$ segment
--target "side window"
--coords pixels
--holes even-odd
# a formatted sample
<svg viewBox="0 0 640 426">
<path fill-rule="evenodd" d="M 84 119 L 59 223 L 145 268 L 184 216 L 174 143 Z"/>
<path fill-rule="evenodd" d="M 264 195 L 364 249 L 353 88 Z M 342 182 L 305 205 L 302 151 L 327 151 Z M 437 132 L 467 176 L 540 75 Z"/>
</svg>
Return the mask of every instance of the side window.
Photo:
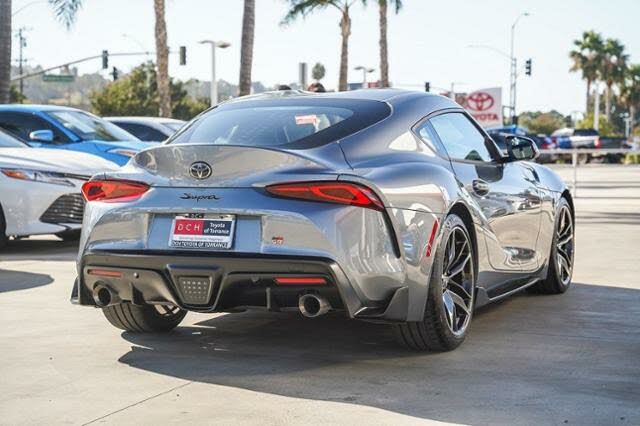
<svg viewBox="0 0 640 426">
<path fill-rule="evenodd" d="M 8 131 L 23 140 L 28 142 L 30 133 L 37 130 L 51 130 L 54 134 L 54 143 L 58 143 L 58 144 L 70 142 L 69 138 L 48 122 L 32 114 L 18 113 L 0 113 L 0 127 Z"/>
<path fill-rule="evenodd" d="M 488 162 L 492 161 L 492 156 L 487 146 L 483 135 L 463 113 L 447 113 L 432 118 L 429 120 L 438 135 L 448 154 L 451 159 L 478 161 Z"/>
<path fill-rule="evenodd" d="M 415 129 L 418 134 L 423 142 L 431 148 L 434 152 L 439 153 L 446 158 L 447 153 L 442 147 L 432 127 L 428 122 L 424 122 L 421 126 Z"/>
</svg>

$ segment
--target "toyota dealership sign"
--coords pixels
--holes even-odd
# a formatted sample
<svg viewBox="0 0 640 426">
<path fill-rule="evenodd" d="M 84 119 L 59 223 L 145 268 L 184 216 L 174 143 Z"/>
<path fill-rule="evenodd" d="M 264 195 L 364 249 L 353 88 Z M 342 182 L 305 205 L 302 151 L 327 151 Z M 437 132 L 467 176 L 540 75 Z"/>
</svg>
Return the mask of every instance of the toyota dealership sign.
<svg viewBox="0 0 640 426">
<path fill-rule="evenodd" d="M 456 99 L 475 119 L 481 125 L 486 128 L 493 127 L 499 127 L 503 125 L 502 108 L 502 89 L 498 87 L 479 90 L 462 96 L 458 95 Z"/>
</svg>

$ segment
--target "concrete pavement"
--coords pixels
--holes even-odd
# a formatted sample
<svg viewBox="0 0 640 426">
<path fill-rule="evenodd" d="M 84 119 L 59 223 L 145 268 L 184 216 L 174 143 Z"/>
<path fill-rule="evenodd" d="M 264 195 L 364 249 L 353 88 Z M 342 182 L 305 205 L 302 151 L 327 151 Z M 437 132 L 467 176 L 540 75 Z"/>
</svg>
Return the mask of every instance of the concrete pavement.
<svg viewBox="0 0 640 426">
<path fill-rule="evenodd" d="M 108 324 L 99 310 L 69 305 L 68 298 L 74 275 L 75 246 L 48 239 L 18 241 L 0 256 L 0 424 L 84 424 L 88 423 L 127 424 L 189 423 L 200 424 L 420 424 L 441 422 L 471 424 L 640 424 L 640 167 L 599 167 L 580 169 L 581 187 L 577 201 L 577 253 L 573 287 L 566 295 L 552 296 L 521 294 L 477 311 L 469 338 L 457 351 L 441 354 L 417 354 L 396 347 L 386 326 L 349 321 L 336 314 L 308 321 L 295 314 L 252 313 L 208 315 L 190 314 L 176 332 L 164 335 L 123 334 Z M 569 179 L 572 171 L 560 168 L 560 174 Z"/>
</svg>

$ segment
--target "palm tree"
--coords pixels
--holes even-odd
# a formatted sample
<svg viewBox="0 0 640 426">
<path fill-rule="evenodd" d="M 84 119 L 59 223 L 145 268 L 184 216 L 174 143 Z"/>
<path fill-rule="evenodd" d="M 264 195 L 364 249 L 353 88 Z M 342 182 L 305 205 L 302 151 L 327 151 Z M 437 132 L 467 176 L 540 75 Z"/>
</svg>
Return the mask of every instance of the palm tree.
<svg viewBox="0 0 640 426">
<path fill-rule="evenodd" d="M 12 0 L 0 0 L 0 103 L 8 103 L 10 99 L 11 47 L 12 41 L 12 29 L 11 25 L 12 5 Z"/>
<path fill-rule="evenodd" d="M 600 73 L 606 85 L 605 102 L 605 115 L 608 121 L 610 121 L 611 109 L 611 100 L 612 88 L 614 84 L 621 83 L 624 79 L 628 55 L 624 53 L 625 46 L 615 39 L 607 39 L 604 44 L 603 49 L 603 59 Z"/>
<path fill-rule="evenodd" d="M 582 34 L 582 38 L 574 41 L 574 45 L 576 49 L 572 50 L 569 55 L 573 62 L 573 66 L 569 70 L 573 72 L 581 71 L 582 77 L 587 83 L 586 111 L 589 111 L 589 102 L 592 84 L 599 79 L 603 54 L 604 43 L 600 34 L 593 31 L 587 31 Z"/>
<path fill-rule="evenodd" d="M 168 63 L 169 49 L 167 43 L 167 31 L 165 17 L 165 0 L 154 0 L 155 26 L 156 59 L 157 75 L 157 89 L 159 97 L 159 115 L 162 117 L 172 117 L 170 89 L 170 84 L 168 68 Z"/>
<path fill-rule="evenodd" d="M 387 9 L 388 3 L 393 3 L 395 6 L 395 13 L 397 14 L 402 7 L 402 0 L 378 0 L 379 8 L 379 23 L 380 37 L 379 41 L 380 63 L 381 87 L 389 87 L 388 64 L 387 28 Z"/>
<path fill-rule="evenodd" d="M 636 111 L 640 110 L 640 64 L 635 64 L 628 67 L 625 72 L 625 75 L 620 88 L 621 96 L 622 101 L 628 109 L 630 117 L 630 128 L 633 133 L 634 121 Z"/>
<path fill-rule="evenodd" d="M 171 117 L 172 113 L 171 107 L 170 90 L 170 85 L 168 71 L 168 59 L 169 51 L 167 43 L 167 35 L 166 24 L 164 16 L 165 4 L 164 0 L 154 0 L 155 24 L 156 54 L 156 65 L 158 70 L 157 83 L 157 89 L 159 96 L 159 115 L 165 117 Z M 83 4 L 83 0 L 48 0 L 59 20 L 69 29 L 76 20 L 77 14 Z"/>
<path fill-rule="evenodd" d="M 239 84 L 239 96 L 242 96 L 250 94 L 252 81 L 251 76 L 252 66 L 253 50 L 255 23 L 255 0 L 244 0 L 244 8 L 242 28 L 241 53 Z"/>
<path fill-rule="evenodd" d="M 305 17 L 314 11 L 324 9 L 330 6 L 336 8 L 340 13 L 341 18 L 339 24 L 341 31 L 341 49 L 339 79 L 338 90 L 342 91 L 347 90 L 348 60 L 348 42 L 351 31 L 351 20 L 349 12 L 355 0 L 288 0 L 290 5 L 290 9 L 281 23 L 285 25 L 290 23 L 299 17 Z"/>
</svg>

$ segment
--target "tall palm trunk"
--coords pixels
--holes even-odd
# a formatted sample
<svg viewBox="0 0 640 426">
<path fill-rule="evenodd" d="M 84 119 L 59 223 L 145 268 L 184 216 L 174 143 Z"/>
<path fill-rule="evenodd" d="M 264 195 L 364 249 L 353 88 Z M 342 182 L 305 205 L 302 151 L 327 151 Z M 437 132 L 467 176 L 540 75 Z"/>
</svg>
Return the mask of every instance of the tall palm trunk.
<svg viewBox="0 0 640 426">
<path fill-rule="evenodd" d="M 10 83 L 11 61 L 11 42 L 12 30 L 11 26 L 12 4 L 12 0 L 0 0 L 0 103 L 8 103 L 10 100 Z"/>
<path fill-rule="evenodd" d="M 379 3 L 379 20 L 380 38 L 379 42 L 381 87 L 389 87 L 388 64 L 387 32 L 387 0 L 381 0 Z"/>
<path fill-rule="evenodd" d="M 592 81 L 591 79 L 587 79 L 586 103 L 585 114 L 588 114 L 590 107 L 591 104 L 590 103 L 591 93 Z"/>
<path fill-rule="evenodd" d="M 157 89 L 159 97 L 159 115 L 163 117 L 172 117 L 170 91 L 170 86 L 168 68 L 168 61 L 169 51 L 167 43 L 167 32 L 165 18 L 165 4 L 164 0 L 154 0 L 155 22 L 156 57 L 157 75 Z"/>
<path fill-rule="evenodd" d="M 342 17 L 340 22 L 341 34 L 342 37 L 341 54 L 338 91 L 347 91 L 348 63 L 348 42 L 350 34 L 351 24 L 348 7 L 345 7 L 342 13 Z"/>
<path fill-rule="evenodd" d="M 605 90 L 605 116 L 608 122 L 610 122 L 611 106 L 611 95 L 612 83 L 607 82 Z"/>
<path fill-rule="evenodd" d="M 255 0 L 244 0 L 244 8 L 242 28 L 241 53 L 241 58 L 239 82 L 239 96 L 242 96 L 250 94 L 252 81 L 251 77 L 254 39 L 255 21 Z"/>
</svg>

